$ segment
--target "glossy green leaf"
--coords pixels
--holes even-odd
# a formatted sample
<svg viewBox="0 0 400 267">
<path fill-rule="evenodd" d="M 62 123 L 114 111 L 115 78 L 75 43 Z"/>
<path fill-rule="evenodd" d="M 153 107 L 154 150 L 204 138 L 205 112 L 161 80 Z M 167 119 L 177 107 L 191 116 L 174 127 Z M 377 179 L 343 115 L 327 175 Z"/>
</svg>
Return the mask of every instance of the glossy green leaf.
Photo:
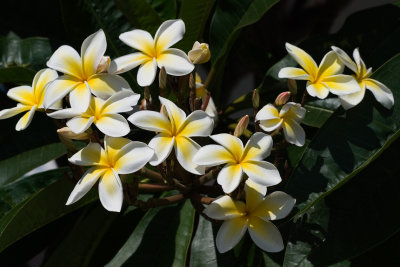
<svg viewBox="0 0 400 267">
<path fill-rule="evenodd" d="M 4 216 L 0 220 L 0 252 L 10 245 L 28 234 L 61 217 L 91 202 L 97 198 L 97 193 L 93 191 L 85 196 L 84 198 L 73 205 L 66 206 L 65 203 L 74 186 L 72 182 L 60 176 L 59 171 L 54 171 L 54 175 L 61 179 L 59 179 L 54 183 L 38 191 L 24 201 L 15 206 Z"/>
<path fill-rule="evenodd" d="M 155 33 L 162 21 L 155 10 L 154 10 L 150 4 L 145 1 L 141 0 L 114 0 L 116 5 L 134 27 L 150 32 L 151 34 L 155 34 Z"/>
<path fill-rule="evenodd" d="M 176 46 L 181 49 L 187 53 L 192 47 L 195 41 L 202 41 L 202 38 L 206 23 L 210 15 L 211 10 L 216 0 L 205 0 L 201 1 L 195 0 L 183 0 L 180 9 L 179 16 L 185 23 L 186 31 L 184 37 Z"/>
<path fill-rule="evenodd" d="M 56 143 L 54 144 L 46 145 L 42 147 L 27 151 L 10 158 L 0 161 L 0 186 L 7 184 L 21 177 L 26 173 L 54 159 L 56 159 L 63 155 L 67 153 L 65 146 L 61 143 Z"/>
<path fill-rule="evenodd" d="M 345 183 L 379 156 L 400 134 L 400 106 L 396 103 L 400 103 L 400 77 L 396 74 L 400 69 L 400 55 L 397 55 L 376 71 L 372 77 L 385 84 L 393 90 L 395 104 L 392 110 L 385 109 L 367 92 L 366 97 L 360 105 L 346 112 L 342 109 L 337 110 L 319 131 L 308 147 L 300 163 L 287 184 L 287 192 L 297 199 L 297 205 L 300 209 L 299 215 Z"/>
<path fill-rule="evenodd" d="M 302 123 L 303 124 L 310 126 L 319 128 L 323 126 L 324 124 L 331 116 L 338 107 L 340 107 L 340 103 L 339 98 L 335 97 L 333 98 L 329 98 L 322 100 L 315 100 L 307 102 L 304 107 L 307 109 L 306 115 Z"/>
<path fill-rule="evenodd" d="M 184 266 L 185 264 L 193 229 L 195 211 L 188 200 L 183 205 L 179 205 L 164 207 L 153 208 L 146 213 L 140 221 L 128 239 L 115 256 L 106 266 L 119 266 L 125 264 L 150 265 Z"/>
<path fill-rule="evenodd" d="M 205 219 L 201 216 L 199 216 L 199 220 L 196 232 L 193 239 L 191 246 L 190 259 L 190 267 L 218 267 L 217 256 L 218 253 L 216 249 L 214 237 L 213 230 L 211 222 Z"/>
</svg>

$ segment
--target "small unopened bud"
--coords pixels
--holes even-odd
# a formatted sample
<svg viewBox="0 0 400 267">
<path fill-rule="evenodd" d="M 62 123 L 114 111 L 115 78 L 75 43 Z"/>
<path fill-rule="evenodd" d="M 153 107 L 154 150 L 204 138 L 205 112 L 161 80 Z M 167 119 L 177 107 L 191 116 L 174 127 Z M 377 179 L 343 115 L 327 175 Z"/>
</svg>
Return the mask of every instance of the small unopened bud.
<svg viewBox="0 0 400 267">
<path fill-rule="evenodd" d="M 291 95 L 291 92 L 287 91 L 285 92 L 283 92 L 278 95 L 275 101 L 275 105 L 278 106 L 286 104 L 286 103 L 289 99 Z"/>
<path fill-rule="evenodd" d="M 257 89 L 254 89 L 253 92 L 252 96 L 252 100 L 253 108 L 257 109 L 259 108 L 259 104 L 260 98 L 259 93 Z"/>
<path fill-rule="evenodd" d="M 193 74 L 190 74 L 189 79 L 189 88 L 194 90 L 195 88 L 196 90 L 196 82 L 193 76 Z"/>
<path fill-rule="evenodd" d="M 238 123 L 234 131 L 234 136 L 239 137 L 246 131 L 249 121 L 249 117 L 250 116 L 246 115 L 242 117 Z"/>
<path fill-rule="evenodd" d="M 147 85 L 144 89 L 144 98 L 149 101 L 150 101 L 151 97 L 150 90 L 148 86 Z"/>
<path fill-rule="evenodd" d="M 168 113 L 165 106 L 163 105 L 161 105 L 160 112 L 162 114 L 167 117 L 168 117 Z"/>
<path fill-rule="evenodd" d="M 292 79 L 288 79 L 288 88 L 292 95 L 296 96 L 297 94 L 297 84 L 296 80 Z"/>
<path fill-rule="evenodd" d="M 98 65 L 96 71 L 96 73 L 106 73 L 108 70 L 110 66 L 111 60 L 109 56 L 103 56 Z"/>
<path fill-rule="evenodd" d="M 162 67 L 159 73 L 159 88 L 161 89 L 165 89 L 167 84 L 167 75 L 166 71 L 164 67 Z"/>
<path fill-rule="evenodd" d="M 68 139 L 79 140 L 86 140 L 90 138 L 88 134 L 85 132 L 79 134 L 75 134 L 69 127 L 64 127 L 57 130 L 58 135 L 59 135 L 64 138 Z"/>
<path fill-rule="evenodd" d="M 211 56 L 209 48 L 209 45 L 206 43 L 200 43 L 197 41 L 196 41 L 193 46 L 192 48 L 193 49 L 188 52 L 188 56 L 192 63 L 195 64 L 200 64 L 205 63 L 209 61 Z"/>
</svg>

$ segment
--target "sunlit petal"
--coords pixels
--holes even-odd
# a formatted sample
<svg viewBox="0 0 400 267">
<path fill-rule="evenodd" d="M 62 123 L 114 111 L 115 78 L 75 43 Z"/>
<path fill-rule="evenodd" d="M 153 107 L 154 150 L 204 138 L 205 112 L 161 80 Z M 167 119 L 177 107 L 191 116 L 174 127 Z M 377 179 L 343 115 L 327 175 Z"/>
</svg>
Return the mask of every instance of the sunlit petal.
<svg viewBox="0 0 400 267">
<path fill-rule="evenodd" d="M 245 183 L 246 203 L 246 210 L 253 216 L 254 211 L 261 203 L 262 202 L 267 191 L 267 187 L 259 184 L 255 182 L 250 179 L 247 179 Z"/>
<path fill-rule="evenodd" d="M 118 212 L 121 210 L 123 199 L 123 190 L 121 182 L 119 177 L 117 173 L 112 169 L 108 169 L 103 175 L 100 180 L 98 189 L 99 193 L 99 197 L 102 204 L 104 208 L 110 211 Z"/>
<path fill-rule="evenodd" d="M 33 88 L 29 86 L 17 86 L 19 87 L 15 87 L 8 90 L 7 95 L 10 98 L 25 105 L 27 105 L 31 106 L 36 104 L 36 100 L 34 96 Z"/>
<path fill-rule="evenodd" d="M 58 78 L 58 74 L 55 70 L 47 69 L 43 69 L 38 72 L 37 72 L 35 76 L 32 84 L 33 90 L 34 95 L 36 99 L 36 102 L 40 108 L 43 104 L 45 90 L 47 85 L 54 80 Z"/>
<path fill-rule="evenodd" d="M 149 142 L 148 146 L 154 150 L 154 154 L 149 163 L 154 166 L 157 166 L 167 158 L 171 152 L 175 142 L 175 137 L 174 137 L 162 133 L 157 135 Z"/>
<path fill-rule="evenodd" d="M 104 99 L 106 99 L 111 96 L 115 93 L 122 90 L 131 90 L 131 89 L 127 81 L 123 78 L 117 75 L 104 73 L 100 73 L 102 74 L 97 74 L 90 77 L 87 81 L 87 83 L 92 93 L 97 97 Z"/>
<path fill-rule="evenodd" d="M 144 143 L 135 141 L 129 143 L 122 148 L 115 156 L 114 168 L 118 174 L 127 174 L 135 172 L 142 168 L 152 157 L 154 155 L 154 151 Z"/>
<path fill-rule="evenodd" d="M 338 55 L 340 60 L 350 69 L 355 73 L 358 73 L 357 65 L 355 63 L 346 52 L 339 48 L 334 46 L 331 46 L 332 50 Z"/>
<path fill-rule="evenodd" d="M 203 212 L 209 217 L 216 220 L 226 220 L 235 218 L 244 215 L 245 211 L 246 208 L 244 203 L 240 201 L 235 201 L 229 196 L 225 195 L 217 199 L 210 204 L 205 208 Z"/>
<path fill-rule="evenodd" d="M 210 136 L 210 138 L 227 149 L 233 156 L 235 158 L 239 161 L 241 157 L 244 150 L 243 144 L 241 140 L 238 138 L 229 134 L 221 133 L 223 134 L 219 134 Z"/>
<path fill-rule="evenodd" d="M 75 117 L 71 119 L 65 124 L 75 133 L 78 134 L 82 133 L 88 129 L 90 127 L 94 120 L 94 117 L 87 118 L 79 117 Z"/>
<path fill-rule="evenodd" d="M 291 67 L 286 67 L 284 68 L 283 68 L 279 71 L 278 76 L 280 78 L 286 78 L 300 80 L 308 80 L 310 79 L 310 75 L 303 70 L 303 69 Z"/>
<path fill-rule="evenodd" d="M 70 103 L 72 107 L 74 107 L 77 111 L 84 112 L 88 109 L 91 99 L 92 96 L 90 90 L 86 84 L 84 83 L 80 83 L 79 85 L 72 90 L 69 96 Z"/>
<path fill-rule="evenodd" d="M 118 74 L 126 72 L 142 64 L 146 61 L 152 60 L 152 58 L 147 55 L 140 52 L 136 52 L 136 53 L 129 54 L 115 59 L 110 63 L 110 67 L 108 71 L 110 73 Z"/>
<path fill-rule="evenodd" d="M 321 98 L 319 99 L 324 99 L 328 96 L 329 92 L 328 86 L 323 83 L 313 83 L 307 82 L 307 88 L 306 86 L 307 91 L 311 96 Z"/>
<path fill-rule="evenodd" d="M 146 31 L 137 29 L 127 32 L 123 33 L 119 36 L 120 40 L 129 46 L 136 49 L 141 51 L 151 57 L 155 56 L 154 55 L 154 41 L 151 35 Z"/>
<path fill-rule="evenodd" d="M 158 112 L 152 111 L 142 110 L 144 111 L 138 111 L 131 115 L 128 119 L 131 123 L 139 128 L 150 131 L 159 132 L 161 132 L 171 134 L 171 124 L 167 117 L 162 114 Z"/>
<path fill-rule="evenodd" d="M 257 207 L 251 213 L 252 216 L 256 216 L 265 221 L 272 220 L 277 220 L 281 219 L 285 217 L 290 213 L 293 208 L 296 201 L 293 197 L 283 192 L 279 191 L 275 191 L 267 196 L 265 199 L 258 203 Z"/>
<path fill-rule="evenodd" d="M 98 119 L 94 122 L 96 126 L 100 131 L 106 135 L 114 137 L 119 137 L 127 135 L 130 131 L 130 128 L 128 123 L 124 117 L 122 115 L 118 114 L 104 114 Z"/>
<path fill-rule="evenodd" d="M 37 106 L 35 105 L 31 107 L 30 111 L 29 111 L 23 115 L 17 123 L 16 126 L 16 130 L 19 131 L 26 129 L 30 124 L 32 120 L 34 115 L 37 108 Z"/>
<path fill-rule="evenodd" d="M 192 72 L 194 68 L 194 66 L 190 61 L 185 53 L 178 49 L 170 48 L 168 49 L 163 51 L 157 58 L 157 63 L 159 68 L 165 67 L 166 72 L 171 75 L 176 76 L 182 76 L 188 74 Z"/>
<path fill-rule="evenodd" d="M 64 109 L 55 111 L 51 113 L 48 113 L 47 115 L 52 118 L 57 119 L 61 119 L 72 118 L 80 115 L 82 112 L 79 111 L 72 108 L 67 108 L 69 109 Z"/>
<path fill-rule="evenodd" d="M 75 49 L 67 45 L 63 45 L 56 50 L 51 57 L 47 62 L 48 67 L 58 71 L 75 77 L 76 78 L 80 79 L 84 78 L 81 60 L 81 58 L 78 53 Z"/>
<path fill-rule="evenodd" d="M 286 43 L 286 48 L 288 52 L 306 72 L 312 76 L 316 75 L 318 71 L 318 69 L 317 65 L 310 55 L 303 50 L 295 46 L 288 43 Z"/>
<path fill-rule="evenodd" d="M 103 163 L 102 155 L 104 155 L 104 151 L 98 143 L 93 143 L 91 142 L 85 147 L 79 151 L 74 154 L 73 156 L 68 159 L 70 162 L 76 165 L 84 166 L 99 165 L 103 165 L 104 161 Z"/>
<path fill-rule="evenodd" d="M 268 252 L 278 252 L 284 249 L 283 241 L 281 235 L 279 231 L 274 224 L 268 221 L 264 221 L 256 217 L 250 217 L 248 225 L 248 229 L 251 237 L 255 244 L 262 249 Z"/>
<path fill-rule="evenodd" d="M 268 135 L 260 132 L 257 132 L 251 136 L 246 145 L 242 157 L 242 161 L 244 162 L 254 160 L 262 160 L 270 155 L 272 147 L 273 142 L 271 136 Z"/>
<path fill-rule="evenodd" d="M 186 137 L 181 136 L 177 136 L 175 142 L 175 151 L 177 159 L 180 164 L 183 168 L 189 172 L 200 175 L 205 173 L 205 166 L 199 165 L 193 162 L 193 158 L 200 148 L 200 145 L 199 145 L 191 139 Z"/>
<path fill-rule="evenodd" d="M 217 145 L 208 145 L 201 148 L 200 149 L 196 154 L 193 159 L 193 161 L 197 164 L 207 166 L 215 166 L 229 162 L 234 163 L 232 162 L 236 162 L 235 159 L 230 152 L 227 151 L 223 146 Z"/>
<path fill-rule="evenodd" d="M 268 162 L 264 161 L 247 161 L 249 162 L 241 163 L 241 166 L 243 170 L 249 177 L 251 179 L 255 182 L 261 185 L 266 186 L 272 186 L 277 184 L 281 182 L 281 178 L 279 172 L 276 167 L 272 164 Z"/>
<path fill-rule="evenodd" d="M 247 223 L 245 217 L 239 217 L 229 220 L 225 221 L 220 228 L 217 234 L 216 239 L 216 244 L 217 248 L 220 253 L 225 253 L 233 248 L 237 245 L 244 235 L 247 229 Z"/>
<path fill-rule="evenodd" d="M 162 51 L 168 48 L 176 43 L 183 38 L 184 32 L 185 34 L 185 26 L 184 22 L 180 19 L 176 20 L 168 20 L 162 23 L 157 31 L 155 35 L 156 50 L 158 51 Z"/>
<path fill-rule="evenodd" d="M 53 81 L 49 84 L 46 90 L 43 106 L 47 109 L 51 107 L 69 93 L 69 92 L 82 83 L 80 80 L 78 80 L 72 76 L 66 75 L 64 75 Z"/>
<path fill-rule="evenodd" d="M 81 47 L 81 53 L 83 69 L 86 77 L 90 76 L 96 73 L 96 70 L 106 50 L 107 46 L 106 37 L 102 29 L 100 30 L 93 34 L 92 34 L 85 39 Z"/>
<path fill-rule="evenodd" d="M 108 159 L 110 159 L 112 161 L 117 159 L 117 155 L 122 148 L 132 142 L 128 139 L 127 138 L 115 137 L 108 136 L 106 135 L 104 139 L 104 144 L 106 152 Z"/>
<path fill-rule="evenodd" d="M 180 128 L 181 124 L 182 125 L 186 118 L 186 116 L 185 112 L 176 105 L 176 104 L 169 100 L 160 96 L 159 98 L 162 105 L 164 105 L 167 111 L 169 119 L 170 119 L 171 123 L 176 130 Z"/>
<path fill-rule="evenodd" d="M 366 79 L 364 80 L 365 82 L 366 88 L 370 90 L 374 95 L 377 101 L 382 104 L 385 108 L 389 109 L 393 107 L 394 101 L 393 95 L 390 89 L 388 88 L 383 84 L 376 80 L 370 79 Z"/>
<path fill-rule="evenodd" d="M 137 105 L 139 98 L 140 100 L 140 95 L 133 92 L 134 91 L 128 90 L 123 90 L 114 94 L 109 98 L 105 101 L 102 107 L 102 113 L 118 113 L 131 111 L 133 106 Z"/>
<path fill-rule="evenodd" d="M 344 69 L 344 65 L 339 59 L 337 55 L 334 51 L 330 51 L 325 55 L 320 64 L 318 71 L 318 76 L 321 77 L 325 77 L 333 75 L 340 73 L 342 73 Z"/>
<path fill-rule="evenodd" d="M 242 178 L 242 169 L 240 165 L 240 164 L 233 163 L 229 163 L 224 167 L 222 169 L 218 175 L 217 179 L 218 185 L 219 183 L 222 187 L 223 191 L 226 193 L 230 193 L 236 189 L 240 183 Z"/>
<path fill-rule="evenodd" d="M 363 87 L 361 87 L 361 91 L 354 93 L 346 95 L 339 96 L 340 102 L 344 109 L 349 109 L 357 105 L 361 102 L 364 97 L 365 93 L 365 83 Z"/>
<path fill-rule="evenodd" d="M 211 133 L 213 129 L 214 122 L 212 118 L 206 113 L 205 112 L 200 110 L 196 110 L 189 115 L 182 124 L 179 129 L 178 132 L 180 136 L 192 137 L 197 136 L 209 136 Z"/>
<path fill-rule="evenodd" d="M 285 119 L 283 124 L 282 126 L 284 133 L 284 134 L 286 141 L 297 146 L 303 146 L 305 143 L 305 133 L 303 129 L 295 120 L 289 119 Z"/>
<path fill-rule="evenodd" d="M 337 95 L 344 95 L 354 93 L 360 91 L 361 91 L 361 89 L 358 83 L 354 78 L 353 76 L 347 75 L 343 75 L 339 74 L 324 78 L 322 82 L 328 87 L 330 92 Z"/>
<path fill-rule="evenodd" d="M 142 64 L 139 68 L 137 75 L 137 81 L 139 85 L 143 87 L 148 86 L 150 86 L 153 82 L 155 78 L 157 70 L 157 63 L 155 58 L 151 59 L 153 60 L 149 60 Z"/>
<path fill-rule="evenodd" d="M 7 109 L 5 109 L 0 111 L 0 119 L 6 119 L 14 116 L 23 112 L 31 109 L 32 107 L 33 106 L 28 106 L 20 104 L 13 108 Z"/>
</svg>

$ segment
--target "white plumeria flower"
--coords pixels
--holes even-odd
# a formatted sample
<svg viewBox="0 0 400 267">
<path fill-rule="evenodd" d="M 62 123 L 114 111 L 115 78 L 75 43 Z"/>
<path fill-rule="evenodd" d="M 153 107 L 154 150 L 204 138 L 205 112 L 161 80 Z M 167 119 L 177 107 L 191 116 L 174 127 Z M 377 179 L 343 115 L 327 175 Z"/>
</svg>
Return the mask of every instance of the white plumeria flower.
<svg viewBox="0 0 400 267">
<path fill-rule="evenodd" d="M 130 70 L 140 65 L 137 75 L 137 81 L 140 86 L 148 86 L 152 84 L 155 78 L 157 70 L 157 66 L 160 68 L 164 67 L 168 74 L 176 76 L 181 76 L 192 72 L 194 66 L 184 52 L 178 49 L 170 48 L 174 44 L 181 40 L 185 32 L 185 26 L 183 21 L 179 19 L 177 20 L 168 20 L 162 23 L 155 35 L 154 40 L 151 35 L 146 31 L 138 29 L 123 33 L 119 36 L 120 40 L 127 45 L 140 51 L 120 57 L 112 61 L 109 70 L 110 73 L 122 73 Z"/>
<path fill-rule="evenodd" d="M 81 57 L 75 49 L 68 45 L 64 45 L 58 48 L 53 54 L 47 63 L 47 66 L 65 74 L 61 76 L 50 85 L 46 94 L 44 105 L 46 109 L 69 93 L 69 97 L 70 103 L 77 107 L 82 111 L 86 111 L 89 105 L 92 93 L 96 96 L 105 99 L 121 89 L 131 89 L 126 80 L 119 76 L 114 74 L 105 73 L 101 73 L 101 68 L 98 70 L 99 65 L 102 61 L 107 46 L 105 34 L 102 29 L 85 39 L 81 48 Z"/>
<path fill-rule="evenodd" d="M 153 148 L 155 153 L 149 163 L 154 166 L 158 165 L 166 159 L 171 152 L 173 147 L 175 147 L 175 154 L 178 161 L 186 171 L 196 174 L 204 174 L 206 167 L 194 163 L 192 159 L 201 147 L 189 137 L 202 137 L 211 135 L 213 127 L 213 121 L 204 111 L 196 110 L 186 117 L 185 112 L 178 107 L 171 101 L 162 97 L 159 97 L 161 103 L 165 108 L 167 112 L 167 116 L 162 113 L 147 110 L 136 112 L 127 119 L 138 127 L 145 130 L 153 131 L 158 133 L 149 143 L 149 147 Z"/>
<path fill-rule="evenodd" d="M 31 122 L 36 110 L 43 109 L 43 100 L 49 83 L 57 78 L 58 76 L 56 71 L 49 69 L 45 69 L 38 71 L 35 76 L 33 81 L 32 86 L 20 86 L 10 89 L 7 94 L 8 97 L 18 102 L 17 106 L 13 108 L 0 111 L 0 119 L 6 119 L 14 116 L 20 113 L 27 111 L 21 118 L 18 122 L 16 126 L 17 131 L 23 130 L 27 128 Z M 61 104 L 59 100 L 58 102 L 54 102 L 53 106 L 50 107 L 56 109 L 61 108 Z"/>
<path fill-rule="evenodd" d="M 352 108 L 360 103 L 364 97 L 366 89 L 369 89 L 373 94 L 378 102 L 382 104 L 385 108 L 390 109 L 394 104 L 394 100 L 393 95 L 390 89 L 383 84 L 376 80 L 370 78 L 372 72 L 372 68 L 367 69 L 365 64 L 363 60 L 361 59 L 360 54 L 357 48 L 354 50 L 353 55 L 355 62 L 350 58 L 348 54 L 338 47 L 332 46 L 333 51 L 337 54 L 339 58 L 346 66 L 352 70 L 355 74 L 353 75 L 357 81 L 362 91 L 347 95 L 339 96 L 342 106 L 346 109 Z"/>
<path fill-rule="evenodd" d="M 130 140 L 125 138 L 117 138 L 105 136 L 104 144 L 105 150 L 97 143 L 90 143 L 84 148 L 72 156 L 69 161 L 74 164 L 84 166 L 91 166 L 86 172 L 76 185 L 68 199 L 66 205 L 72 204 L 80 199 L 91 189 L 98 179 L 100 179 L 98 190 L 101 203 L 107 210 L 111 211 L 120 212 L 123 200 L 123 190 L 119 174 L 127 174 L 135 172 L 143 167 L 153 155 L 154 151 L 144 143 Z"/>
<path fill-rule="evenodd" d="M 204 213 L 210 218 L 224 221 L 217 234 L 216 241 L 217 250 L 221 253 L 226 252 L 233 248 L 242 238 L 247 230 L 255 244 L 262 249 L 268 252 L 279 252 L 284 248 L 283 241 L 280 232 L 270 220 L 277 220 L 286 217 L 292 209 L 295 203 L 295 199 L 283 192 L 279 191 L 274 192 L 265 197 L 267 188 L 248 179 L 245 185 L 246 203 L 234 200 L 229 196 L 224 196 L 216 200 L 206 207 Z"/>
<path fill-rule="evenodd" d="M 208 91 L 207 90 L 202 83 L 202 81 L 199 75 L 196 72 L 196 96 L 197 98 L 201 98 L 203 103 L 206 101 Z M 205 111 L 209 116 L 213 118 L 214 122 L 217 122 L 218 120 L 218 112 L 212 97 L 210 97 L 209 100 L 208 104 Z"/>
<path fill-rule="evenodd" d="M 243 172 L 252 180 L 257 183 L 264 186 L 270 186 L 275 185 L 281 182 L 281 178 L 279 172 L 273 164 L 262 160 L 270 155 L 272 147 L 272 138 L 266 134 L 259 132 L 252 135 L 245 147 L 240 139 L 229 134 L 219 134 L 211 136 L 212 139 L 221 145 L 209 145 L 202 147 L 194 157 L 193 160 L 196 164 L 207 166 L 215 166 L 227 163 L 221 170 L 217 178 L 217 182 L 222 186 L 224 193 L 230 193 L 236 189 L 242 180 Z"/>
<path fill-rule="evenodd" d="M 130 90 L 122 90 L 113 95 L 106 100 L 101 99 L 96 97 L 92 97 L 89 107 L 85 112 L 81 112 L 74 102 L 71 108 L 57 111 L 47 115 L 53 118 L 60 119 L 73 118 L 65 124 L 76 134 L 79 134 L 85 131 L 94 123 L 98 129 L 106 135 L 114 137 L 120 137 L 129 133 L 130 129 L 129 125 L 125 118 L 117 113 L 133 111 L 132 106 L 135 106 L 138 102 L 140 95 L 135 93 Z"/>
<path fill-rule="evenodd" d="M 279 111 L 272 104 L 268 104 L 258 111 L 256 115 L 255 120 L 260 122 L 260 128 L 267 132 L 272 132 L 282 126 L 286 141 L 297 146 L 303 146 L 305 142 L 305 133 L 303 129 L 300 125 L 300 122 L 305 118 L 306 110 L 297 103 L 292 102 L 288 102 Z"/>
<path fill-rule="evenodd" d="M 286 67 L 281 69 L 278 75 L 281 78 L 286 78 L 298 80 L 308 80 L 306 90 L 311 96 L 323 99 L 327 97 L 330 92 L 337 95 L 346 95 L 360 91 L 360 88 L 355 80 L 352 76 L 342 74 L 344 67 L 343 63 L 338 58 L 335 52 L 331 51 L 326 54 L 318 67 L 310 55 L 301 49 L 286 42 L 286 48 L 288 52 L 297 62 L 303 69 L 291 67 Z"/>
</svg>

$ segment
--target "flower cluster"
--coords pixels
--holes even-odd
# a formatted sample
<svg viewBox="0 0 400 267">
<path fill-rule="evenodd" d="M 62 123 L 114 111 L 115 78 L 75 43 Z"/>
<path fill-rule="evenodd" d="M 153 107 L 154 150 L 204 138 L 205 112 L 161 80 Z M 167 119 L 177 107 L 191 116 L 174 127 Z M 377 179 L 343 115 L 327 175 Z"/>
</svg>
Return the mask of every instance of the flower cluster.
<svg viewBox="0 0 400 267">
<path fill-rule="evenodd" d="M 16 107 L 0 111 L 0 119 L 5 119 L 26 111 L 15 127 L 19 131 L 28 127 L 36 111 L 46 112 L 52 119 L 68 119 L 64 128 L 59 129 L 60 139 L 78 139 L 87 141 L 86 147 L 73 153 L 68 162 L 86 168 L 65 204 L 69 205 L 79 201 L 98 181 L 98 192 L 101 203 L 107 210 L 117 212 L 121 210 L 125 196 L 124 175 L 140 172 L 148 174 L 157 183 L 149 184 L 158 188 L 176 189 L 181 191 L 180 199 L 189 198 L 194 202 L 203 197 L 198 188 L 215 179 L 219 183 L 215 187 L 222 196 L 207 202 L 201 202 L 197 210 L 208 218 L 224 221 L 216 237 L 217 248 L 222 253 L 232 249 L 248 230 L 252 239 L 261 249 L 276 253 L 284 248 L 283 241 L 278 229 L 270 221 L 284 218 L 290 213 L 296 200 L 282 191 L 274 191 L 266 196 L 267 188 L 277 185 L 282 181 L 277 162 L 271 163 L 267 161 L 273 149 L 276 135 L 281 144 L 303 146 L 306 140 L 306 133 L 300 124 L 307 114 L 303 103 L 296 103 L 296 98 L 289 92 L 280 93 L 273 104 L 268 104 L 259 109 L 259 96 L 256 90 L 253 95 L 254 120 L 252 124 L 255 131 L 247 134 L 248 142 L 242 142 L 250 120 L 247 114 L 238 123 L 233 135 L 229 133 L 212 134 L 218 119 L 217 109 L 206 87 L 195 72 L 195 65 L 207 62 L 211 57 L 208 44 L 196 42 L 188 53 L 171 47 L 183 38 L 185 26 L 182 20 L 168 20 L 161 25 L 153 38 L 148 32 L 137 29 L 120 34 L 121 41 L 138 51 L 112 60 L 105 55 L 107 44 L 104 32 L 100 30 L 84 40 L 80 54 L 70 46 L 64 45 L 57 49 L 46 64 L 48 68 L 40 71 L 35 75 L 32 86 L 21 86 L 10 89 L 7 95 L 18 103 Z M 394 102 L 392 93 L 385 85 L 371 78 L 372 70 L 367 69 L 356 48 L 354 52 L 354 61 L 342 50 L 336 47 L 326 54 L 319 66 L 304 50 L 286 43 L 286 50 L 302 68 L 287 67 L 280 70 L 279 77 L 307 81 L 305 92 L 311 96 L 323 99 L 331 93 L 338 95 L 344 108 L 348 109 L 360 103 L 367 89 L 371 90 L 377 100 L 386 108 L 391 108 Z M 133 92 L 126 80 L 118 75 L 137 67 L 137 84 L 145 88 L 144 98 L 138 110 L 133 107 L 139 103 L 140 95 Z M 131 133 L 129 122 L 137 128 L 155 133 L 148 144 L 123 137 Z M 160 96 L 152 98 L 149 87 L 155 80 L 158 68 L 162 69 L 159 75 Z M 167 85 L 173 87 L 178 84 L 180 90 L 174 90 L 176 103 L 166 98 L 161 92 Z M 343 75 L 345 65 L 352 70 L 355 75 Z M 136 188 L 146 188 L 147 181 L 137 181 Z M 139 205 L 144 203 L 128 199 L 128 204 Z M 167 83 L 168 75 L 178 78 Z M 145 167 L 148 163 L 156 168 L 152 170 Z M 155 204 L 154 200 L 147 203 L 148 207 Z M 182 93 L 186 89 L 191 93 Z M 217 144 L 205 144 L 212 141 Z"/>
</svg>

